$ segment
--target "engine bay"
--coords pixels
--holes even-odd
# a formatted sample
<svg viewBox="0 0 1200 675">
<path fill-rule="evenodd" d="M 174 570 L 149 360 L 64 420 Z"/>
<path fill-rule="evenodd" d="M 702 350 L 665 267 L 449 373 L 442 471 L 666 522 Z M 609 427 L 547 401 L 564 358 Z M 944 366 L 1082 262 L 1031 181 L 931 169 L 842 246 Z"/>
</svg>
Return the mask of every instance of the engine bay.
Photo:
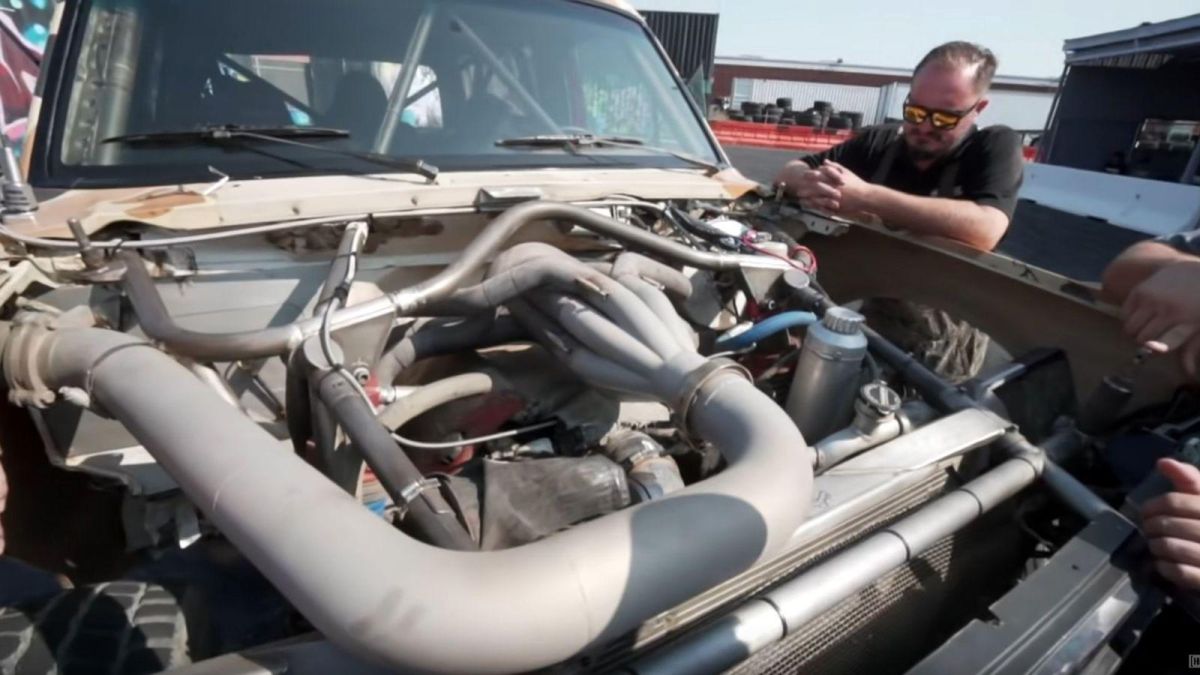
<svg viewBox="0 0 1200 675">
<path fill-rule="evenodd" d="M 1066 418 L 1075 407 L 1071 369 L 1063 353 L 1047 350 L 1018 358 L 950 318 L 935 350 L 900 345 L 874 328 L 886 323 L 866 297 L 836 302 L 821 285 L 821 259 L 805 242 L 838 236 L 846 227 L 834 221 L 799 220 L 782 205 L 752 194 L 735 203 L 618 198 L 578 203 L 525 201 L 490 214 L 458 213 L 324 220 L 186 237 L 134 225 L 21 261 L 3 289 L 13 313 L 3 355 L 11 402 L 28 407 L 51 463 L 121 492 L 123 539 L 108 553 L 169 551 L 227 538 L 324 637 L 370 662 L 444 672 L 523 671 L 571 661 L 581 670 L 610 667 L 726 608 L 811 568 L 829 555 L 937 499 L 946 499 L 945 518 L 892 532 L 903 552 L 874 555 L 879 564 L 900 564 L 1038 480 L 1051 480 L 1077 512 L 1103 510 L 1086 487 L 1047 456 L 1046 446 L 1069 459 L 1085 441 Z M 474 640 L 429 647 L 431 636 L 489 625 L 486 665 Z M 804 618 L 853 590 L 837 580 L 805 594 Z M 637 662 L 635 672 L 678 672 L 684 651 Z M 1081 418 L 1103 419 L 1126 401 L 1089 400 Z M 498 628 L 496 618 L 518 598 L 528 603 Z"/>
</svg>

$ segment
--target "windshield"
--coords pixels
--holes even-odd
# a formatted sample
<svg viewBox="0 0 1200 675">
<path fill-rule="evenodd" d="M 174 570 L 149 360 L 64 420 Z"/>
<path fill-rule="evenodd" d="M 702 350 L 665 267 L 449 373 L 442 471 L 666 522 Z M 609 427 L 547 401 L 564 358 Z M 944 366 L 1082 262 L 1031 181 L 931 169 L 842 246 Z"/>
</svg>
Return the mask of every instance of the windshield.
<svg viewBox="0 0 1200 675">
<path fill-rule="evenodd" d="M 234 177 L 382 171 L 350 154 L 252 141 L 147 143 L 105 142 L 122 136 L 184 131 L 222 125 L 272 129 L 319 127 L 349 132 L 305 139 L 307 144 L 423 160 L 444 170 L 550 166 L 692 166 L 670 152 L 714 163 L 721 161 L 695 110 L 643 27 L 627 16 L 583 3 L 537 0 L 422 2 L 383 0 L 95 0 L 83 2 L 60 89 L 67 101 L 57 104 L 55 137 L 47 157 L 51 179 L 136 183 L 211 178 L 210 167 Z M 634 139 L 646 148 L 497 143 L 502 140 L 552 134 L 590 134 Z"/>
</svg>

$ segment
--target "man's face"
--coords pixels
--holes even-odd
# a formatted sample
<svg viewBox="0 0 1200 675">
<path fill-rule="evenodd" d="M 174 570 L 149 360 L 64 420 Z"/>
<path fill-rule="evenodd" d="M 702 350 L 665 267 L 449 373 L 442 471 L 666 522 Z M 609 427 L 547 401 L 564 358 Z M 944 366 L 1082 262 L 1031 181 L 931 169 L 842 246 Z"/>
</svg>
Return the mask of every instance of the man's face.
<svg viewBox="0 0 1200 675">
<path fill-rule="evenodd" d="M 934 129 L 931 115 L 918 125 L 905 120 L 903 126 L 904 138 L 911 156 L 918 160 L 933 160 L 947 155 L 966 137 L 979 114 L 986 106 L 988 102 L 975 88 L 973 80 L 974 69 L 935 64 L 925 67 L 914 76 L 908 102 L 931 110 L 954 112 L 970 111 L 951 129 Z"/>
</svg>

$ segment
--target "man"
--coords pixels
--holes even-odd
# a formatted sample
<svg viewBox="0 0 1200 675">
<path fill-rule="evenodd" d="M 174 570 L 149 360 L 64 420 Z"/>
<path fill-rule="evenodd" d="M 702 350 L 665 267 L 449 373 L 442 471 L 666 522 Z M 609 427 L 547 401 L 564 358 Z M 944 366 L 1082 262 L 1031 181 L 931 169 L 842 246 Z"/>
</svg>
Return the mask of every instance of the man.
<svg viewBox="0 0 1200 675">
<path fill-rule="evenodd" d="M 1126 332 L 1138 343 L 1176 354 L 1184 371 L 1192 380 L 1200 381 L 1200 226 L 1196 230 L 1164 239 L 1139 243 L 1120 255 L 1105 272 L 1103 282 L 1105 299 L 1121 306 Z M 1171 483 L 1172 491 L 1145 504 L 1141 512 L 1143 531 L 1157 560 L 1155 567 L 1165 578 L 1189 590 L 1200 590 L 1200 470 L 1193 465 L 1170 459 L 1160 459 L 1157 468 Z"/>
<path fill-rule="evenodd" d="M 809 207 L 851 217 L 876 216 L 887 225 L 916 233 L 952 239 L 981 250 L 991 250 L 999 243 L 1011 220 L 1023 174 L 1020 135 L 1005 126 L 978 129 L 974 124 L 990 102 L 986 96 L 997 67 L 996 57 L 986 48 L 964 42 L 951 42 L 935 48 L 921 60 L 914 73 L 911 90 L 903 108 L 904 123 L 867 128 L 847 142 L 824 153 L 788 163 L 775 181 Z"/>
<path fill-rule="evenodd" d="M 966 42 L 949 42 L 930 51 L 917 66 L 903 111 L 904 122 L 867 128 L 847 142 L 824 153 L 788 163 L 775 181 L 805 205 L 858 220 L 881 220 L 886 226 L 953 240 L 981 250 L 992 250 L 1005 234 L 1015 208 L 1024 165 L 1019 134 L 1004 126 L 977 129 L 975 123 L 989 104 L 987 93 L 998 64 L 994 55 L 985 48 Z M 950 381 L 958 384 L 979 374 L 990 345 L 987 336 L 967 324 L 932 308 L 883 297 L 864 302 L 863 312 L 878 331 Z"/>
</svg>

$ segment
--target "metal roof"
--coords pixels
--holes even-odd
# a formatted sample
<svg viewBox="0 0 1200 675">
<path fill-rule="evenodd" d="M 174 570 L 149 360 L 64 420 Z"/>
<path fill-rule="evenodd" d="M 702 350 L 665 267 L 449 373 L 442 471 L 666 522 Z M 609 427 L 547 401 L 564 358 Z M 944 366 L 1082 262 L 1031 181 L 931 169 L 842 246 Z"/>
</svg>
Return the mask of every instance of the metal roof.
<svg viewBox="0 0 1200 675">
<path fill-rule="evenodd" d="M 751 56 L 718 56 L 715 61 L 716 65 L 723 65 L 821 71 L 892 76 L 902 80 L 912 79 L 912 68 L 899 68 L 848 64 L 825 61 L 810 61 L 780 60 Z M 1040 87 L 1055 89 L 1059 86 L 1059 78 L 1046 78 L 1002 75 L 998 73 L 993 79 L 993 85 L 1014 85 Z"/>
<path fill-rule="evenodd" d="M 1153 67 L 1147 59 L 1139 61 L 1130 57 L 1142 54 L 1157 53 L 1178 56 L 1200 56 L 1200 13 L 1180 18 L 1156 23 L 1146 23 L 1132 28 L 1064 41 L 1067 64 L 1098 63 L 1105 65 L 1124 65 L 1128 67 Z"/>
</svg>

